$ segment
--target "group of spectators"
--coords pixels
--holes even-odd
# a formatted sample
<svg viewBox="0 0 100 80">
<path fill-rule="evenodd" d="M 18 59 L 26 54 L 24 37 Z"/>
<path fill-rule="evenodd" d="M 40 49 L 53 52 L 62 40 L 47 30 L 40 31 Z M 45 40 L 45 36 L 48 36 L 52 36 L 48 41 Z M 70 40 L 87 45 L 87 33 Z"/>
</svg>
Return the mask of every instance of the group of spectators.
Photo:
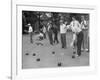
<svg viewBox="0 0 100 80">
<path fill-rule="evenodd" d="M 74 48 L 72 49 L 75 49 L 77 53 L 76 57 L 77 56 L 81 56 L 81 52 L 84 51 L 89 51 L 89 44 L 88 46 L 89 42 L 89 37 L 88 33 L 90 32 L 88 32 L 89 26 L 89 21 L 85 19 L 85 17 L 83 14 L 81 17 L 81 21 L 80 23 L 77 19 L 76 21 L 76 16 L 72 16 L 71 19 L 72 17 L 72 22 L 71 20 L 70 24 L 66 21 L 62 19 L 59 21 L 60 25 L 59 24 L 60 30 L 59 32 L 58 26 L 54 23 L 55 22 L 50 21 L 46 24 L 48 25 L 43 25 L 43 26 L 40 30 L 39 34 L 38 35 L 39 39 L 42 40 L 47 38 L 47 34 L 48 36 L 48 38 L 51 45 L 52 45 L 56 44 L 54 43 L 59 44 L 59 42 L 61 42 L 61 48 L 66 49 L 67 49 L 68 45 L 67 47 L 66 38 L 67 30 L 71 30 L 73 35 L 72 42 L 71 40 L 70 46 Z M 30 42 L 33 43 L 33 37 L 32 39 L 33 31 L 31 24 L 29 22 L 28 27 L 29 25 L 29 29 L 28 31 L 30 35 Z M 58 34 L 60 34 L 60 40 L 58 38 Z"/>
</svg>

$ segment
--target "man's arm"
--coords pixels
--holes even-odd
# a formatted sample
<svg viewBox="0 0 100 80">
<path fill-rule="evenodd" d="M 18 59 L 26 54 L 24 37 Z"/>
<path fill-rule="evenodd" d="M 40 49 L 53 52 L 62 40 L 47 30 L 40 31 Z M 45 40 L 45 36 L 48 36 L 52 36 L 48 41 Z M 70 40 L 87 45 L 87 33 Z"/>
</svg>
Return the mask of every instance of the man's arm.
<svg viewBox="0 0 100 80">
<path fill-rule="evenodd" d="M 72 22 L 70 22 L 70 24 L 66 26 L 68 30 L 69 29 L 72 29 Z"/>
<path fill-rule="evenodd" d="M 88 29 L 89 27 L 89 21 L 86 21 L 86 27 L 84 28 Z"/>
<path fill-rule="evenodd" d="M 77 21 L 77 24 L 80 29 L 81 29 L 81 23 L 80 25 L 79 21 Z"/>
<path fill-rule="evenodd" d="M 87 29 L 87 21 L 83 21 L 81 24 L 82 28 L 83 29 Z M 82 27 L 82 25 L 83 25 L 83 26 Z"/>
</svg>

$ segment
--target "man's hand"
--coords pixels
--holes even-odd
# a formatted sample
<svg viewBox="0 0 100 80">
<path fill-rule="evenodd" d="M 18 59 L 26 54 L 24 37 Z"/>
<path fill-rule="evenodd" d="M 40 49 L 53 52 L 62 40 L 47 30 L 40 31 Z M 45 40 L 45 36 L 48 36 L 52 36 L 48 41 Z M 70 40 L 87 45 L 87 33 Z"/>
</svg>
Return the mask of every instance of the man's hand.
<svg viewBox="0 0 100 80">
<path fill-rule="evenodd" d="M 26 30 L 24 30 L 24 32 L 29 32 Z"/>
</svg>

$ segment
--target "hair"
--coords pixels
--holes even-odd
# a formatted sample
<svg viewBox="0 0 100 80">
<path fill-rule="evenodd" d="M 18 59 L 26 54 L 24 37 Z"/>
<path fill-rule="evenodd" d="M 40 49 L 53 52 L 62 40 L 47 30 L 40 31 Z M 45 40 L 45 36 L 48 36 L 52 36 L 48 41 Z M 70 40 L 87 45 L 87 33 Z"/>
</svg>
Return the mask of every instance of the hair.
<svg viewBox="0 0 100 80">
<path fill-rule="evenodd" d="M 71 17 L 76 19 L 76 16 L 73 16 Z"/>
</svg>

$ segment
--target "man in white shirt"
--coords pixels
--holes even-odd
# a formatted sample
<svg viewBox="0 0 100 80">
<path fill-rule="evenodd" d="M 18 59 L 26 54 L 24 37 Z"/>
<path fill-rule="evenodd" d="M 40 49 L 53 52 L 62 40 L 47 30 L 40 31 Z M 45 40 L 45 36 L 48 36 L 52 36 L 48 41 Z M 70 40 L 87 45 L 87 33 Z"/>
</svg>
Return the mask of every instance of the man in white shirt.
<svg viewBox="0 0 100 80">
<path fill-rule="evenodd" d="M 66 48 L 66 23 L 65 25 L 63 20 L 60 20 L 60 28 L 61 40 L 62 48 Z"/>
<path fill-rule="evenodd" d="M 46 28 L 44 24 L 42 29 L 43 31 L 44 39 L 46 39 Z"/>
<path fill-rule="evenodd" d="M 82 50 L 88 51 L 88 26 L 87 22 L 84 17 L 85 16 L 81 16 L 81 26 L 84 36 L 82 44 Z"/>
<path fill-rule="evenodd" d="M 76 20 L 75 17 L 72 17 L 72 21 L 69 27 L 70 27 L 73 33 L 73 38 L 72 42 L 73 40 L 73 44 L 76 39 L 76 44 L 77 52 L 77 56 L 80 56 L 81 54 L 81 47 L 83 39 L 83 34 L 80 23 L 78 23 L 80 22 Z"/>
<path fill-rule="evenodd" d="M 32 38 L 33 34 L 33 30 L 31 24 L 30 23 L 28 24 L 29 30 L 28 31 L 30 35 L 30 43 L 33 43 L 33 39 Z"/>
<path fill-rule="evenodd" d="M 72 22 L 70 24 L 73 34 L 73 39 L 72 40 L 71 47 L 72 45 L 74 49 L 75 48 L 76 38 L 77 38 L 76 33 L 81 31 L 80 27 L 81 28 L 80 22 L 79 24 L 79 20 L 78 22 L 73 16 L 72 18 Z M 78 27 L 79 27 L 79 28 L 78 29 Z"/>
</svg>

